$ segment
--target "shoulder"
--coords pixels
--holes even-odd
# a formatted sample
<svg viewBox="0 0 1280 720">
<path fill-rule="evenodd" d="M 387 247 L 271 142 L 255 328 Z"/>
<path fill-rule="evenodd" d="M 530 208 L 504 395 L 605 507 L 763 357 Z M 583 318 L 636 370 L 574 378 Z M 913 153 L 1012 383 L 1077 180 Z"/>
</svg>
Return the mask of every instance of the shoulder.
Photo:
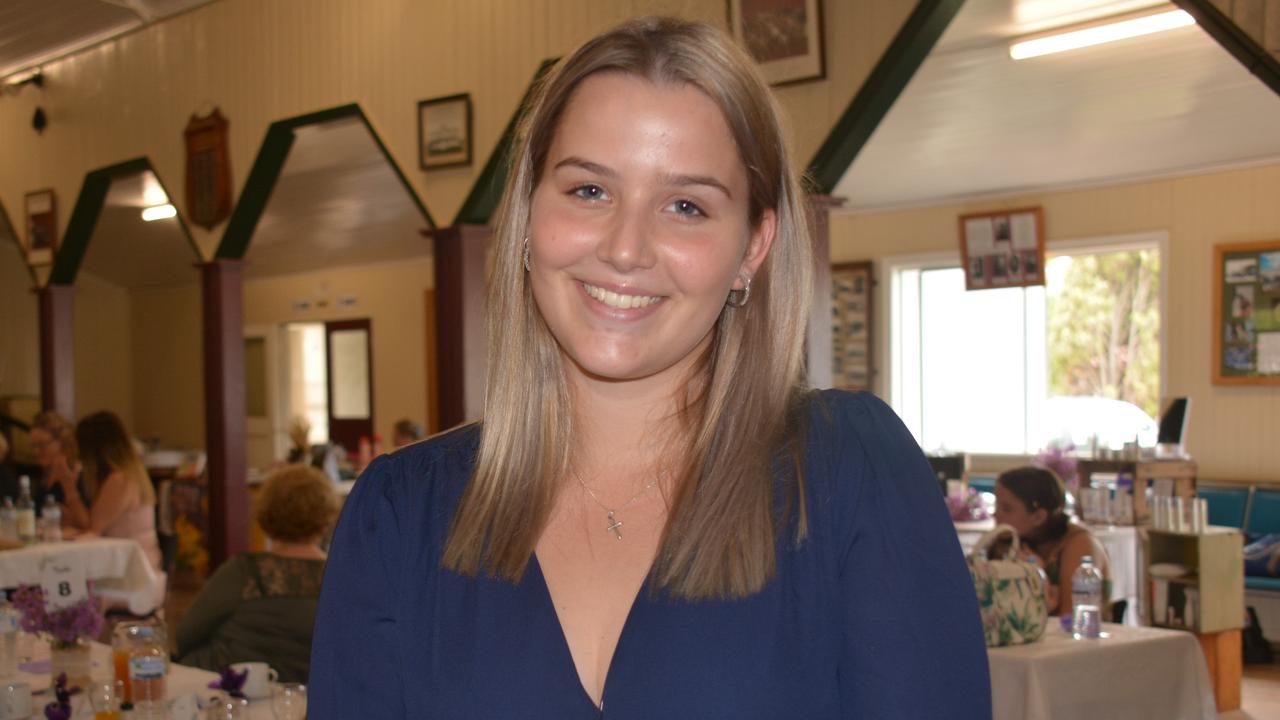
<svg viewBox="0 0 1280 720">
<path fill-rule="evenodd" d="M 807 440 L 810 449 L 845 461 L 862 462 L 868 469 L 882 473 L 899 469 L 903 457 L 921 456 L 921 452 L 914 438 L 894 411 L 880 398 L 869 392 L 853 393 L 841 390 L 812 391 L 806 400 L 809 407 L 808 417 Z"/>
</svg>

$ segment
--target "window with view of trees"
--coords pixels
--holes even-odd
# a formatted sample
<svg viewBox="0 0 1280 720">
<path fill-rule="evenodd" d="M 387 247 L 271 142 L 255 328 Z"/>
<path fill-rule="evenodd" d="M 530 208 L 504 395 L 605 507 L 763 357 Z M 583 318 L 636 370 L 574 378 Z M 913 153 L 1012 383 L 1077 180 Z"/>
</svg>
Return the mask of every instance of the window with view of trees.
<svg viewBox="0 0 1280 720">
<path fill-rule="evenodd" d="M 954 263 L 891 268 L 890 401 L 926 450 L 992 453 L 1036 453 L 1049 443 L 1078 445 L 1093 440 L 1116 447 L 1127 441 L 1153 442 L 1160 387 L 1160 260 L 1157 246 L 1054 254 L 1047 264 L 1045 287 L 1009 288 L 965 292 L 963 271 Z"/>
</svg>

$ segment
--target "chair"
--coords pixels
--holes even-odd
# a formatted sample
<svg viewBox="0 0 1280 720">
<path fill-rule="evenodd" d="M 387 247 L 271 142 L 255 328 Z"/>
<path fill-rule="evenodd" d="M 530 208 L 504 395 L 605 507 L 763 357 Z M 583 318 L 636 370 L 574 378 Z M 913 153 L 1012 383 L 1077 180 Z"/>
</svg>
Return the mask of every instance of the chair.
<svg viewBox="0 0 1280 720">
<path fill-rule="evenodd" d="M 1200 485 L 1197 489 L 1197 496 L 1206 500 L 1208 504 L 1208 520 L 1211 525 L 1244 528 L 1252 487 L 1239 487 Z"/>
<path fill-rule="evenodd" d="M 1108 621 L 1117 624 L 1123 624 L 1125 613 L 1127 609 L 1127 599 L 1121 599 L 1110 603 L 1109 610 L 1109 616 Z"/>
<path fill-rule="evenodd" d="M 1273 490 L 1256 488 L 1249 509 L 1244 531 L 1249 536 L 1258 536 L 1275 533 L 1280 533 L 1280 490 Z"/>
<path fill-rule="evenodd" d="M 969 486 L 980 492 L 985 492 L 994 493 L 996 477 L 987 475 L 971 475 L 969 479 Z"/>
</svg>

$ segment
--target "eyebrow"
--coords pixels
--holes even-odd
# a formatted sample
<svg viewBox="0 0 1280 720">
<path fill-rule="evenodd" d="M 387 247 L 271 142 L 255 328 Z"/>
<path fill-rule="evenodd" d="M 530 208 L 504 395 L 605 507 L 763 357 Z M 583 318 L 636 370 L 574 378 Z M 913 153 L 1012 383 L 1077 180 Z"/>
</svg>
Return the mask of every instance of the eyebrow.
<svg viewBox="0 0 1280 720">
<path fill-rule="evenodd" d="M 667 174 L 662 177 L 666 183 L 677 186 L 684 186 L 699 185 L 709 187 L 720 191 L 731 200 L 733 196 L 727 186 L 711 176 L 682 174 Z M 563 167 L 577 167 L 592 173 L 611 179 L 615 179 L 619 176 L 616 171 L 606 166 L 575 156 L 570 156 L 558 162 L 553 168 L 557 170 Z"/>
</svg>

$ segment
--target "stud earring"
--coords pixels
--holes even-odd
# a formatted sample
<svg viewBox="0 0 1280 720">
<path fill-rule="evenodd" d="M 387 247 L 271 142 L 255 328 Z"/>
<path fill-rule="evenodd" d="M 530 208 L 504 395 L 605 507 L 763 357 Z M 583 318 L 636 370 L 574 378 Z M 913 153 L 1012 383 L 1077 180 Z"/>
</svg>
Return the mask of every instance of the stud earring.
<svg viewBox="0 0 1280 720">
<path fill-rule="evenodd" d="M 731 307 L 738 308 L 744 307 L 748 302 L 750 295 L 752 279 L 750 276 L 745 279 L 745 287 L 741 290 L 731 290 L 725 304 Z"/>
<path fill-rule="evenodd" d="M 527 235 L 524 239 L 523 248 L 523 265 L 526 272 L 531 271 L 530 253 L 529 246 L 529 239 Z"/>
</svg>

